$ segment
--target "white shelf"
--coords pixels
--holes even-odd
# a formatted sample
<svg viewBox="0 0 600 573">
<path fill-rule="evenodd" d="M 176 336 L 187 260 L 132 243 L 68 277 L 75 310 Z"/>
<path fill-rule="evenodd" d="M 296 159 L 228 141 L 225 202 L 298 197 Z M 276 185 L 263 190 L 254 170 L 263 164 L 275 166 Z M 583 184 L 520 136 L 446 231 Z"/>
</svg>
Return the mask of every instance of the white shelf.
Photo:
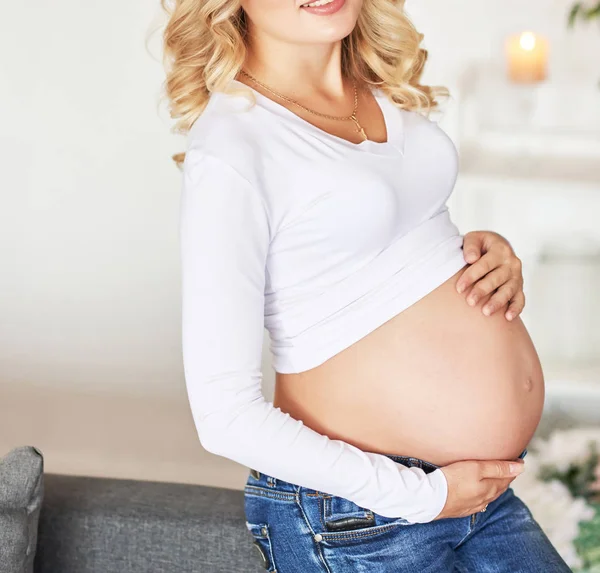
<svg viewBox="0 0 600 573">
<path fill-rule="evenodd" d="M 549 364 L 543 361 L 543 369 L 546 386 L 549 391 L 556 395 L 563 394 L 571 396 L 576 395 L 596 395 L 600 396 L 600 364 L 590 365 L 573 366 L 556 364 Z"/>
<path fill-rule="evenodd" d="M 461 147 L 460 172 L 461 182 L 473 178 L 504 183 L 517 180 L 528 185 L 541 185 L 564 189 L 567 184 L 570 191 L 574 187 L 594 189 L 600 192 L 600 157 L 581 157 L 556 156 L 549 154 L 537 154 L 514 151 L 492 151 L 465 144 Z"/>
</svg>

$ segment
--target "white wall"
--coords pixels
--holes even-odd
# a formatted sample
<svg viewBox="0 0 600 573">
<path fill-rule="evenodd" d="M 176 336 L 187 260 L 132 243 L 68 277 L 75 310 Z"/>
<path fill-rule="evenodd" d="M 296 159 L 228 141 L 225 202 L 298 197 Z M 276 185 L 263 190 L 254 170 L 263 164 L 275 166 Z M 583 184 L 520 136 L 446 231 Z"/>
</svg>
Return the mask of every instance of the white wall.
<svg viewBox="0 0 600 573">
<path fill-rule="evenodd" d="M 2 269 L 0 308 L 0 365 L 2 381 L 81 385 L 102 389 L 107 387 L 170 388 L 181 385 L 177 242 L 178 173 L 168 156 L 182 147 L 178 138 L 169 134 L 170 120 L 156 109 L 162 74 L 161 65 L 147 53 L 144 38 L 156 14 L 158 2 L 64 2 L 11 3 L 0 20 L 1 79 L 0 152 L 4 163 L 0 172 Z"/>
<path fill-rule="evenodd" d="M 578 27 L 576 31 L 568 30 L 565 24 L 572 0 L 475 0 L 454 0 L 448 3 L 441 0 L 408 0 L 407 8 L 419 30 L 425 34 L 424 44 L 431 53 L 425 78 L 432 81 L 454 85 L 469 66 L 483 62 L 502 66 L 505 36 L 528 30 L 544 35 L 550 42 L 551 52 L 550 73 L 554 78 L 567 80 L 572 77 L 587 78 L 591 84 L 600 78 L 600 30 L 598 25 Z"/>
<path fill-rule="evenodd" d="M 184 392 L 180 347 L 178 217 L 180 176 L 169 156 L 183 147 L 183 138 L 169 134 L 170 122 L 164 109 L 157 108 L 162 76 L 157 36 L 151 44 L 154 58 L 145 50 L 145 36 L 160 14 L 157 1 L 46 2 L 38 1 L 6 5 L 0 24 L 0 125 L 0 172 L 0 251 L 2 263 L 0 286 L 0 383 L 12 382 L 49 385 L 73 385 L 96 390 Z M 549 37 L 553 48 L 552 73 L 566 79 L 573 73 L 594 83 L 600 75 L 600 31 L 595 27 L 570 34 L 565 29 L 566 0 L 411 0 L 408 8 L 425 36 L 431 56 L 425 80 L 453 85 L 472 63 L 501 59 L 504 35 L 530 28 Z M 265 375 L 272 377 L 265 349 Z"/>
</svg>

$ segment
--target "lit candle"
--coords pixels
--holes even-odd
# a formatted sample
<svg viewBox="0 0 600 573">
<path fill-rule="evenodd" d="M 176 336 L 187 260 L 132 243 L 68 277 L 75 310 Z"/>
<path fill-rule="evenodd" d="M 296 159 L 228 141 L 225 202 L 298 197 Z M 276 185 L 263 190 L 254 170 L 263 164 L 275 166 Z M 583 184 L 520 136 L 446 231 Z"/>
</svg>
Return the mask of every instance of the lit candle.
<svg viewBox="0 0 600 573">
<path fill-rule="evenodd" d="M 546 40 L 530 32 L 524 32 L 523 34 L 512 36 L 508 38 L 506 47 L 507 51 L 508 69 L 509 76 L 512 81 L 518 83 L 531 83 L 543 81 L 547 76 L 548 54 L 548 44 Z"/>
</svg>

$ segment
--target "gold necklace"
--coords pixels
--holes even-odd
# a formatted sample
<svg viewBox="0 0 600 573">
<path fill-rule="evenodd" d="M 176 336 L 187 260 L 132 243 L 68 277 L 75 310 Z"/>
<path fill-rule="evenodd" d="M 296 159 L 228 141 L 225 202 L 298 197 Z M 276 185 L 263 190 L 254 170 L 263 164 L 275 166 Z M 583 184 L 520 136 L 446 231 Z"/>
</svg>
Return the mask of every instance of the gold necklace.
<svg viewBox="0 0 600 573">
<path fill-rule="evenodd" d="M 342 117 L 325 114 L 312 110 L 306 107 L 293 99 L 276 92 L 261 82 L 249 73 L 244 70 L 240 70 L 240 72 L 248 77 L 269 92 L 286 101 L 298 106 L 308 112 L 324 118 L 336 120 L 351 120 L 356 124 L 357 130 L 356 128 L 357 133 L 360 133 L 364 141 L 368 139 L 364 129 L 362 127 L 358 121 L 356 114 L 358 106 L 358 97 L 356 83 L 353 79 L 354 97 L 354 108 L 351 115 Z"/>
</svg>

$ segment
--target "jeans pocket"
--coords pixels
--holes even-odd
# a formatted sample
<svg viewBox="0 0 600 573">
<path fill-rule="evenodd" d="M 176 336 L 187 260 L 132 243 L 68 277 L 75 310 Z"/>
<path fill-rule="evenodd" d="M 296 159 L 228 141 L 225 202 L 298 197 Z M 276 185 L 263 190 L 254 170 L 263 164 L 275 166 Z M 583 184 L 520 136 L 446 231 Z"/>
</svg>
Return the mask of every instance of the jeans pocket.
<svg viewBox="0 0 600 573">
<path fill-rule="evenodd" d="M 256 523 L 256 524 L 246 521 L 246 526 L 253 539 L 253 545 L 256 549 L 263 567 L 270 572 L 276 572 L 276 568 L 271 540 L 269 525 L 266 523 Z"/>
<path fill-rule="evenodd" d="M 337 537 L 347 535 L 354 536 L 361 535 L 370 536 L 385 532 L 398 525 L 410 525 L 409 521 L 401 517 L 388 518 L 376 513 L 369 509 L 359 506 L 355 503 L 343 497 L 328 495 L 323 498 L 322 521 L 325 527 L 324 535 L 333 534 Z"/>
</svg>

